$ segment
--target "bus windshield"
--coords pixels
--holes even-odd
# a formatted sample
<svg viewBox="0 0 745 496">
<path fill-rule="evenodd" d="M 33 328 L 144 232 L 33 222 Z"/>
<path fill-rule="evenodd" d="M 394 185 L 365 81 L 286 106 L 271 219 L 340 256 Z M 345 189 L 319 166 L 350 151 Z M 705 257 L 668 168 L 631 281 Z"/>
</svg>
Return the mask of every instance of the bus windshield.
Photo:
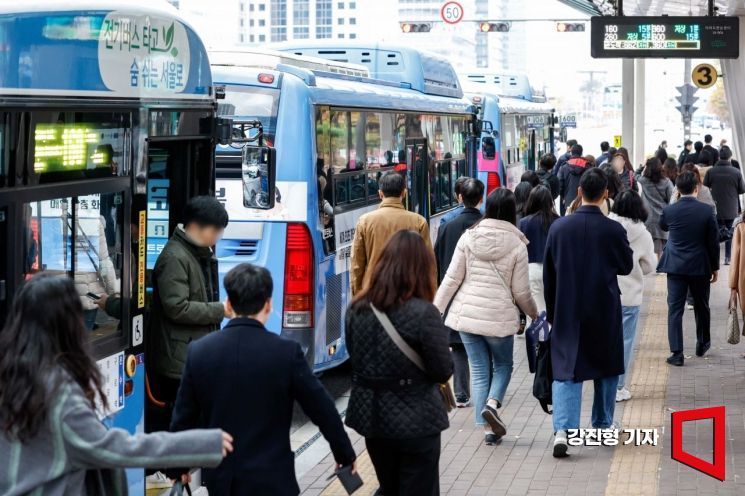
<svg viewBox="0 0 745 496">
<path fill-rule="evenodd" d="M 279 98 L 279 90 L 271 88 L 261 88 L 250 86 L 227 86 L 225 99 L 219 103 L 219 113 L 224 117 L 228 117 L 237 120 L 259 120 L 263 125 L 265 144 L 270 146 L 274 145 Z"/>
</svg>

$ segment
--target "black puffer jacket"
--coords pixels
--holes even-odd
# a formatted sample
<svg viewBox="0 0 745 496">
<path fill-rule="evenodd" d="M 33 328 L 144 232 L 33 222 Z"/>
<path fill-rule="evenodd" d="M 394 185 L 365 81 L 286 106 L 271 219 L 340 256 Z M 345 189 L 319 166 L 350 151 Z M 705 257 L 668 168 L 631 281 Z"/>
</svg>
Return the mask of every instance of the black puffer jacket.
<svg viewBox="0 0 745 496">
<path fill-rule="evenodd" d="M 388 336 L 366 303 L 360 302 L 350 308 L 346 315 L 346 339 L 352 367 L 353 383 L 346 419 L 346 424 L 365 437 L 404 439 L 434 435 L 448 428 L 449 424 L 438 384 L 447 381 L 452 374 L 453 365 L 448 346 L 448 332 L 436 307 L 429 302 L 419 299 L 411 299 L 402 306 L 389 312 L 388 316 L 405 341 L 421 356 L 427 370 L 426 375 L 402 353 Z"/>
</svg>

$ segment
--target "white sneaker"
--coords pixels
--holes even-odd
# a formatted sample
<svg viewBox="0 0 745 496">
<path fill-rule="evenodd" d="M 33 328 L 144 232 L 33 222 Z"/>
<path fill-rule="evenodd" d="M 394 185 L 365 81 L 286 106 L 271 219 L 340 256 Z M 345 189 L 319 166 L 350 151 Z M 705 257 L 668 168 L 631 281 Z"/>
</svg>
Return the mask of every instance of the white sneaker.
<svg viewBox="0 0 745 496">
<path fill-rule="evenodd" d="M 158 489 L 171 488 L 173 485 L 172 481 L 164 474 L 159 471 L 146 477 L 146 489 Z"/>
<path fill-rule="evenodd" d="M 694 306 L 691 304 L 686 304 L 685 308 L 688 310 L 694 310 Z"/>
<path fill-rule="evenodd" d="M 616 395 L 616 402 L 620 402 L 625 401 L 631 399 L 631 394 L 629 390 L 627 388 L 623 387 L 623 388 L 617 390 Z"/>
<path fill-rule="evenodd" d="M 567 434 L 565 430 L 556 431 L 553 446 L 553 457 L 557 458 L 561 458 L 569 456 L 567 452 L 568 448 Z"/>
</svg>

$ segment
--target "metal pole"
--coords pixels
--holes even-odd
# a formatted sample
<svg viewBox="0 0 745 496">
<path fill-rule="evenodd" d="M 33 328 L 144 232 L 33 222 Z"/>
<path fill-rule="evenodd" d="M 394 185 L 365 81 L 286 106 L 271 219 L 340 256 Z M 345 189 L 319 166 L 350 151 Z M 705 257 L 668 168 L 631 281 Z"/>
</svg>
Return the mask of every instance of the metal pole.
<svg viewBox="0 0 745 496">
<path fill-rule="evenodd" d="M 690 139 L 691 135 L 691 126 L 692 116 L 690 112 L 683 115 L 683 123 L 684 141 Z M 691 73 L 691 59 L 684 59 L 684 64 L 683 85 L 690 83 Z"/>
<path fill-rule="evenodd" d="M 617 5 L 617 16 L 624 16 L 623 9 L 623 0 L 618 0 Z M 708 0 L 711 2 L 714 0 Z"/>
<path fill-rule="evenodd" d="M 715 12 L 714 0 L 708 0 L 708 16 L 713 17 Z"/>
</svg>

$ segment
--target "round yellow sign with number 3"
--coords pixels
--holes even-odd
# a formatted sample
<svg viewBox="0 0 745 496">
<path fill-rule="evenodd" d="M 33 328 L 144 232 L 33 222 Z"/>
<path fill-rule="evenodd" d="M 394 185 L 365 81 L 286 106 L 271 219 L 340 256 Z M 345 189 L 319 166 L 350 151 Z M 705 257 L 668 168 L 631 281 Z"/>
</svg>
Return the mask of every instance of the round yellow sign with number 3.
<svg viewBox="0 0 745 496">
<path fill-rule="evenodd" d="M 693 69 L 691 77 L 692 77 L 692 82 L 699 88 L 704 89 L 712 87 L 718 81 L 718 73 L 716 68 L 710 64 L 699 64 Z"/>
</svg>

